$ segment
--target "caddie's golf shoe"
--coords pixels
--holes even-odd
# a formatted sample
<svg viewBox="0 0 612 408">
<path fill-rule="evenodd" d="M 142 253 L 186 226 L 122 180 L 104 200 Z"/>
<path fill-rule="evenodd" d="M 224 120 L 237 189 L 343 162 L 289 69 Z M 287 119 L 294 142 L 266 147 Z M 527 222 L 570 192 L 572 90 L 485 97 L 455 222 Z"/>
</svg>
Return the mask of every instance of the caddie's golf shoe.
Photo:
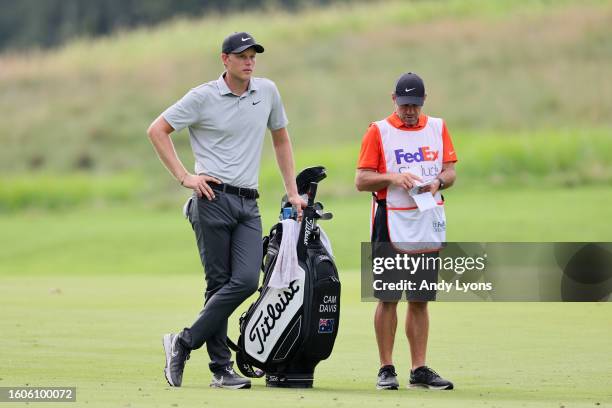
<svg viewBox="0 0 612 408">
<path fill-rule="evenodd" d="M 377 390 L 397 390 L 399 386 L 399 383 L 397 379 L 397 375 L 395 371 L 395 367 L 392 365 L 386 365 L 379 369 L 378 378 L 376 386 Z"/>
<path fill-rule="evenodd" d="M 452 390 L 454 387 L 452 382 L 444 379 L 432 369 L 426 366 L 422 366 L 412 370 L 411 370 L 408 388 L 422 388 L 436 390 Z"/>
</svg>

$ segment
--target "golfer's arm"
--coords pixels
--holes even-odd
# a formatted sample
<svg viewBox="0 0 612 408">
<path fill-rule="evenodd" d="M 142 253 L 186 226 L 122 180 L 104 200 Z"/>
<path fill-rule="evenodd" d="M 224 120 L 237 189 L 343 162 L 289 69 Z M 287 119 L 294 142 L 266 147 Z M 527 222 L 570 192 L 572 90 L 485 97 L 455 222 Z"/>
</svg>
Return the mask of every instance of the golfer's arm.
<svg viewBox="0 0 612 408">
<path fill-rule="evenodd" d="M 297 195 L 298 193 L 295 178 L 295 169 L 291 141 L 288 132 L 286 128 L 281 128 L 276 130 L 271 131 L 274 150 L 275 150 L 276 159 L 284 181 L 286 191 L 288 196 Z"/>
<path fill-rule="evenodd" d="M 438 174 L 437 178 L 441 179 L 445 185 L 445 189 L 450 188 L 454 183 L 456 179 L 455 162 L 450 162 L 448 163 L 443 163 L 442 171 Z"/>
<path fill-rule="evenodd" d="M 180 182 L 184 179 L 188 172 L 178 157 L 172 141 L 170 135 L 174 130 L 170 124 L 160 115 L 150 126 L 147 131 L 149 138 L 161 161 L 171 174 Z"/>
<path fill-rule="evenodd" d="M 358 191 L 368 191 L 373 192 L 378 191 L 384 188 L 388 187 L 391 182 L 391 175 L 387 173 L 383 174 L 369 169 L 358 169 L 356 173 L 355 181 L 355 185 Z"/>
</svg>

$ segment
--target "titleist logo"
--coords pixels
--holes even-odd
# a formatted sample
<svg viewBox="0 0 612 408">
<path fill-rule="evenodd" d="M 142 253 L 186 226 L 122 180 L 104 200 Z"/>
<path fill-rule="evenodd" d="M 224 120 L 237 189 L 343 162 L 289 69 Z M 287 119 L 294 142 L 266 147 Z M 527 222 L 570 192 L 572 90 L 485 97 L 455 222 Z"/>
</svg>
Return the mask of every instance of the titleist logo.
<svg viewBox="0 0 612 408">
<path fill-rule="evenodd" d="M 277 302 L 268 304 L 266 308 L 259 313 L 249 333 L 249 340 L 252 341 L 258 340 L 259 344 L 259 349 L 256 353 L 261 354 L 265 351 L 265 342 L 274 328 L 276 321 L 280 319 L 297 292 L 299 292 L 300 288 L 296 283 L 298 281 L 294 281 L 290 283 L 289 287 L 277 295 L 279 299 Z M 266 312 L 264 318 L 264 311 Z"/>
<path fill-rule="evenodd" d="M 312 232 L 314 221 L 313 219 L 309 218 L 306 219 L 304 238 L 303 243 L 304 245 L 308 245 L 309 239 L 310 241 L 310 236 Z"/>
</svg>

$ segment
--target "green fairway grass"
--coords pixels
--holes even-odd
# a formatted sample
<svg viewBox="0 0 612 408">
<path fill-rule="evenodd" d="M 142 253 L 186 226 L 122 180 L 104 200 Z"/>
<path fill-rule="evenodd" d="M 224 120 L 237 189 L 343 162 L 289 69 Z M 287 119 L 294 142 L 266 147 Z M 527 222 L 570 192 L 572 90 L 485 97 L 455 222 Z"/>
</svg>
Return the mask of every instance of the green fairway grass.
<svg viewBox="0 0 612 408">
<path fill-rule="evenodd" d="M 334 352 L 329 360 L 322 362 L 316 371 L 315 388 L 311 390 L 282 390 L 265 388 L 263 380 L 253 380 L 253 389 L 235 391 L 211 389 L 205 350 L 194 351 L 187 365 L 182 389 L 168 388 L 162 373 L 164 363 L 161 336 L 165 331 L 178 330 L 192 322 L 201 307 L 202 277 L 199 273 L 151 276 L 145 273 L 101 276 L 55 275 L 31 277 L 15 276 L 0 278 L 0 355 L 1 361 L 0 386 L 77 386 L 77 403 L 52 406 L 107 407 L 371 407 L 562 407 L 609 407 L 612 400 L 609 384 L 612 325 L 612 304 L 506 303 L 439 303 L 431 305 L 432 322 L 427 363 L 455 382 L 457 390 L 445 392 L 404 389 L 409 372 L 409 352 L 400 326 L 396 342 L 395 361 L 402 387 L 399 391 L 375 391 L 378 359 L 372 325 L 374 303 L 360 303 L 358 273 L 341 271 L 343 286 L 340 330 Z M 237 313 L 230 320 L 230 335 L 236 337 Z M 401 307 L 400 322 L 405 314 Z"/>
<path fill-rule="evenodd" d="M 186 192 L 174 195 L 173 208 L 158 208 L 135 204 L 102 206 L 98 208 L 78 208 L 61 212 L 29 211 L 0 215 L 0 230 L 5 238 L 0 248 L 0 274 L 22 275 L 72 274 L 81 275 L 142 273 L 147 274 L 185 274 L 201 269 L 190 225 L 180 214 Z M 474 188 L 459 185 L 445 193 L 449 241 L 609 241 L 612 234 L 609 229 L 609 221 L 612 217 L 612 190 L 606 186 L 588 186 L 577 188 Z M 359 269 L 360 242 L 369 240 L 370 196 L 366 193 L 335 197 L 333 188 L 326 180 L 321 183 L 318 198 L 334 216 L 333 220 L 321 224 L 332 240 L 338 266 L 342 269 Z M 276 222 L 279 210 L 280 197 L 264 193 L 260 203 L 265 233 Z"/>
<path fill-rule="evenodd" d="M 326 196 L 322 188 L 321 199 L 337 216 L 325 226 L 332 238 L 343 284 L 340 332 L 333 356 L 318 366 L 314 390 L 273 390 L 265 388 L 262 380 L 255 380 L 252 391 L 209 390 L 206 352 L 193 352 L 181 390 L 168 388 L 163 378 L 162 333 L 188 326 L 201 308 L 203 278 L 190 228 L 176 211 L 128 205 L 52 213 L 32 211 L 0 215 L 0 228 L 5 238 L 0 249 L 0 386 L 77 386 L 78 406 L 124 407 L 237 406 L 268 407 L 271 401 L 279 407 L 361 406 L 492 407 L 573 407 L 608 406 L 612 401 L 609 383 L 612 325 L 612 304 L 508 303 L 432 303 L 432 325 L 428 363 L 457 384 L 453 392 L 415 391 L 377 392 L 374 387 L 378 363 L 372 325 L 373 303 L 362 303 L 359 298 L 359 242 L 368 238 L 368 195 L 346 200 Z M 610 240 L 605 219 L 612 217 L 611 190 L 592 186 L 574 189 L 458 189 L 447 193 L 450 238 L 454 240 Z M 395 361 L 403 385 L 408 377 L 409 352 L 400 326 L 396 343 Z M 277 201 L 267 197 L 262 203 L 265 228 L 270 227 L 276 215 Z M 230 335 L 236 337 L 238 316 L 249 304 L 242 304 L 230 321 Z"/>
</svg>

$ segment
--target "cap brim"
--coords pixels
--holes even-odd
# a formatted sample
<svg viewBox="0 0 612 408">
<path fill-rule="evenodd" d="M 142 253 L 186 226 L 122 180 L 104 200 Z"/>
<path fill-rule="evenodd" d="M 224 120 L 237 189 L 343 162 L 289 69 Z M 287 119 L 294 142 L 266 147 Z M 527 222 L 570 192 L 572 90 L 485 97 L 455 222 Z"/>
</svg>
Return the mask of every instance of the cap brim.
<svg viewBox="0 0 612 408">
<path fill-rule="evenodd" d="M 396 99 L 396 104 L 401 105 L 414 105 L 423 106 L 425 98 L 424 97 L 408 96 L 397 96 Z"/>
<path fill-rule="evenodd" d="M 245 45 L 236 49 L 230 52 L 235 54 L 240 53 L 251 47 L 254 48 L 257 53 L 263 53 L 264 51 L 264 47 L 258 44 L 252 44 L 248 45 Z"/>
</svg>

